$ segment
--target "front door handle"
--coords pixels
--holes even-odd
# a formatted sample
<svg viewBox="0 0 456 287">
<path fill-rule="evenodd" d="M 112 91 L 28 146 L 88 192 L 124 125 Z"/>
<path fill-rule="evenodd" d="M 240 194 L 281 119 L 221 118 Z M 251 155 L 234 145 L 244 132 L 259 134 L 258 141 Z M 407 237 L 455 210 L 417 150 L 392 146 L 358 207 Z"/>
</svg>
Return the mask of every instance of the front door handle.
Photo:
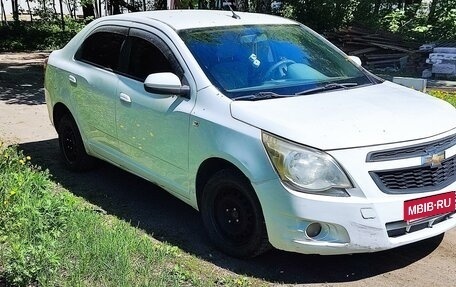
<svg viewBox="0 0 456 287">
<path fill-rule="evenodd" d="M 128 95 L 124 93 L 120 93 L 120 100 L 127 103 L 131 103 L 131 99 L 129 95 L 128 97 Z"/>
<path fill-rule="evenodd" d="M 76 77 L 72 75 L 69 75 L 68 78 L 69 82 L 73 84 L 76 84 L 77 82 Z"/>
</svg>

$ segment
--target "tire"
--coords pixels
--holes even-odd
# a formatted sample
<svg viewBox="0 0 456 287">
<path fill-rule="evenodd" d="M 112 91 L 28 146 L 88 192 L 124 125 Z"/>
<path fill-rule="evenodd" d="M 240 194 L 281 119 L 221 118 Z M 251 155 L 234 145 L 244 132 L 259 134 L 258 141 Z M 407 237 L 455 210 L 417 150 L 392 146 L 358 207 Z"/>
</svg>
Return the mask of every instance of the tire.
<svg viewBox="0 0 456 287">
<path fill-rule="evenodd" d="M 250 183 L 242 174 L 231 169 L 226 169 L 218 172 L 212 177 L 208 181 L 203 190 L 201 202 L 201 213 L 204 224 L 210 239 L 217 248 L 223 252 L 231 256 L 241 258 L 251 258 L 259 255 L 270 249 L 271 246 L 268 240 L 266 228 L 262 211 L 260 204 Z"/>
<path fill-rule="evenodd" d="M 81 135 L 75 122 L 73 118 L 70 114 L 67 114 L 62 117 L 58 123 L 57 130 L 59 141 L 60 150 L 64 161 L 66 165 L 70 170 L 77 171 L 86 171 L 94 168 L 96 164 L 96 159 L 90 156 L 86 153 L 84 145 L 82 140 Z"/>
</svg>

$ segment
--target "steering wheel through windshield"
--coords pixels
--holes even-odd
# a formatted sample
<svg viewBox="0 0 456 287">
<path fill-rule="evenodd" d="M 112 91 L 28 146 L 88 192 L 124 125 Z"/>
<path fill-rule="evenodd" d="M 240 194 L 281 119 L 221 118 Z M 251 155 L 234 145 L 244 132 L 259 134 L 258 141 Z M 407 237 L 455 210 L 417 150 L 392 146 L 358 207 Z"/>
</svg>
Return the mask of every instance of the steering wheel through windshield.
<svg viewBox="0 0 456 287">
<path fill-rule="evenodd" d="M 265 81 L 282 78 L 286 76 L 286 71 L 289 65 L 297 63 L 295 61 L 288 59 L 283 59 L 276 63 L 267 70 L 264 74 L 264 79 Z M 281 74 L 278 78 L 274 78 L 274 74 L 277 72 Z"/>
</svg>

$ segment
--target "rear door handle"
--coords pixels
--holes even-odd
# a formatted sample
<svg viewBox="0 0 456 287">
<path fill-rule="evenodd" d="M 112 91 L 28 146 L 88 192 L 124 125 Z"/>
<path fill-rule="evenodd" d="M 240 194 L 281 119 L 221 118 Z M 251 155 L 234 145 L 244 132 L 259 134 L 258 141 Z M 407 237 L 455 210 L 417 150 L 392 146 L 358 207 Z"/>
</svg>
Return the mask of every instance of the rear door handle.
<svg viewBox="0 0 456 287">
<path fill-rule="evenodd" d="M 126 94 L 121 92 L 120 95 L 120 100 L 127 103 L 131 103 L 131 100 L 130 96 L 129 96 Z"/>
<path fill-rule="evenodd" d="M 77 82 L 76 77 L 72 75 L 69 75 L 68 78 L 69 82 L 73 84 L 76 84 Z"/>
</svg>

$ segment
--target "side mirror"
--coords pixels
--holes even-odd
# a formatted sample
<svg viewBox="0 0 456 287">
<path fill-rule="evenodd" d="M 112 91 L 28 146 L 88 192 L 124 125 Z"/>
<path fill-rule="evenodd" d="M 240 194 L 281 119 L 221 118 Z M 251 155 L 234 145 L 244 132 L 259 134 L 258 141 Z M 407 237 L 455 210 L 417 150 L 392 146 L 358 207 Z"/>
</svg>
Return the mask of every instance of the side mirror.
<svg viewBox="0 0 456 287">
<path fill-rule="evenodd" d="M 144 82 L 144 88 L 147 92 L 152 93 L 168 95 L 178 95 L 188 97 L 190 93 L 190 87 L 186 85 L 183 85 L 177 75 L 169 72 L 165 72 L 161 73 L 156 73 L 148 75 Z"/>
<path fill-rule="evenodd" d="M 361 66 L 362 66 L 362 62 L 360 58 L 356 56 L 348 56 L 349 59 L 353 61 L 356 65 Z"/>
</svg>

